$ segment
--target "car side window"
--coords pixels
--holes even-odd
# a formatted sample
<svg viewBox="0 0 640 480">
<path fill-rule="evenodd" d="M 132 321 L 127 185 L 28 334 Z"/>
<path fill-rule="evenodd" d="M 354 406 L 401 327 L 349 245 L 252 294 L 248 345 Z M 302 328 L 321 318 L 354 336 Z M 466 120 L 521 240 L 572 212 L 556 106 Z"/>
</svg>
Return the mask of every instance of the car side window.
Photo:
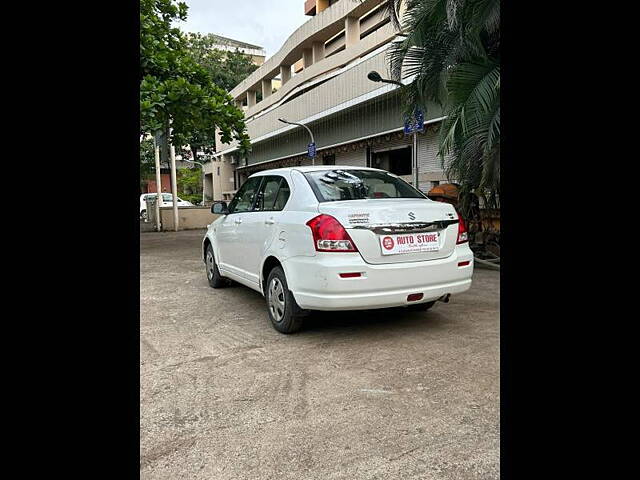
<svg viewBox="0 0 640 480">
<path fill-rule="evenodd" d="M 289 198 L 290 194 L 290 188 L 286 180 L 283 177 L 275 200 L 273 210 L 279 211 L 283 210 Z"/>
<path fill-rule="evenodd" d="M 259 192 L 255 207 L 255 211 L 269 211 L 273 210 L 275 200 L 278 193 L 282 177 L 276 176 L 266 176 Z"/>
<path fill-rule="evenodd" d="M 290 194 L 290 188 L 285 178 L 278 176 L 266 176 L 261 188 L 256 202 L 255 209 L 257 211 L 279 211 L 283 209 L 287 202 Z"/>
<path fill-rule="evenodd" d="M 229 205 L 229 213 L 240 213 L 250 211 L 252 207 L 259 187 L 263 177 L 252 177 L 245 182 L 238 191 Z"/>
</svg>

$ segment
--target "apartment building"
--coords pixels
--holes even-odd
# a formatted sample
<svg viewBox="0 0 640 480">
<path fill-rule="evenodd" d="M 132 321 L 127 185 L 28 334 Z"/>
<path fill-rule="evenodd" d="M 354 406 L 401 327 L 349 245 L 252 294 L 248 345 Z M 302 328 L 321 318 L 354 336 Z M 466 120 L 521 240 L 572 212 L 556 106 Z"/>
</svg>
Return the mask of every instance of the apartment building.
<svg viewBox="0 0 640 480">
<path fill-rule="evenodd" d="M 373 69 L 389 79 L 385 52 L 397 35 L 385 12 L 382 0 L 309 0 L 304 3 L 305 11 L 311 18 L 288 37 L 282 48 L 230 92 L 239 107 L 244 108 L 248 133 L 252 143 L 252 152 L 246 157 L 240 157 L 236 143 L 222 145 L 210 167 L 215 173 L 207 189 L 213 192 L 214 199 L 229 199 L 249 175 L 259 170 L 297 165 L 312 165 L 312 159 L 307 157 L 308 133 L 303 128 L 283 123 L 279 119 L 305 124 L 313 131 L 317 148 L 316 164 L 371 166 L 388 170 L 412 183 L 412 138 L 403 133 L 404 119 L 398 86 L 373 82 L 366 77 Z M 426 106 L 424 131 L 418 135 L 417 145 L 419 188 L 426 191 L 445 179 L 437 153 L 437 133 L 442 117 L 441 110 L 435 104 Z M 273 86 L 274 77 L 282 81 L 280 88 L 274 91 Z M 295 64 L 303 67 L 297 71 Z M 259 102 L 257 92 L 262 94 Z"/>
<path fill-rule="evenodd" d="M 229 51 L 233 52 L 238 51 L 248 56 L 250 56 L 254 64 L 261 65 L 264 63 L 266 56 L 266 52 L 263 47 L 213 34 L 208 34 L 214 39 L 214 48 L 224 51 Z"/>
</svg>

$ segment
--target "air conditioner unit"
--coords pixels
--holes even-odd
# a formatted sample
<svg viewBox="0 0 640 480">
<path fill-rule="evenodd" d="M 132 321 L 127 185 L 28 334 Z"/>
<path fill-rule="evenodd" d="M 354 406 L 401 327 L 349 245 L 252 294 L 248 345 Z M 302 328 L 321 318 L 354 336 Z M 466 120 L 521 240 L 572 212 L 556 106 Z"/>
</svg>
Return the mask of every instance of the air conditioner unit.
<svg viewBox="0 0 640 480">
<path fill-rule="evenodd" d="M 231 165 L 236 164 L 236 160 L 235 157 L 232 157 L 230 163 L 233 164 Z"/>
</svg>

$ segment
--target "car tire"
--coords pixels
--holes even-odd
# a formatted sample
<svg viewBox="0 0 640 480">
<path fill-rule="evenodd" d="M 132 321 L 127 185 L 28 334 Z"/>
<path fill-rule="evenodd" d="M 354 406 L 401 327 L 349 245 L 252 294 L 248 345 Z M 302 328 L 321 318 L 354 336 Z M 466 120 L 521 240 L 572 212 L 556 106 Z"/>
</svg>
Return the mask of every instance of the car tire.
<svg viewBox="0 0 640 480">
<path fill-rule="evenodd" d="M 205 258 L 206 271 L 207 277 L 209 284 L 212 288 L 221 288 L 227 285 L 227 279 L 221 275 L 218 269 L 213 252 L 211 244 L 209 244 L 206 249 Z"/>
<path fill-rule="evenodd" d="M 430 308 L 434 306 L 435 302 L 436 301 L 429 301 L 431 302 L 426 302 L 418 304 L 410 305 L 406 308 L 410 311 L 420 312 L 429 310 Z"/>
<path fill-rule="evenodd" d="M 302 328 L 303 320 L 306 311 L 300 308 L 293 295 L 288 288 L 286 277 L 281 267 L 275 267 L 270 272 L 267 278 L 265 292 L 265 296 L 269 318 L 274 328 L 281 333 L 287 334 L 297 332 Z"/>
</svg>

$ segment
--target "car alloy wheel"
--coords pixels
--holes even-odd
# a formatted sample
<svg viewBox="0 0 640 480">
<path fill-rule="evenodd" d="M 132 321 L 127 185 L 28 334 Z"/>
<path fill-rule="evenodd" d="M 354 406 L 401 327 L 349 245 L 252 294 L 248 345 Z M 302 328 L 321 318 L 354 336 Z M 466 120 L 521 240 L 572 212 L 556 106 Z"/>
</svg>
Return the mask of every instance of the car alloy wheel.
<svg viewBox="0 0 640 480">
<path fill-rule="evenodd" d="M 213 279 L 214 273 L 214 268 L 215 270 L 213 255 L 211 251 L 208 251 L 206 257 L 207 275 L 209 280 Z"/>
<path fill-rule="evenodd" d="M 273 278 L 269 286 L 269 308 L 275 322 L 280 323 L 284 317 L 285 309 L 285 295 L 283 286 L 281 282 L 278 278 Z"/>
</svg>

